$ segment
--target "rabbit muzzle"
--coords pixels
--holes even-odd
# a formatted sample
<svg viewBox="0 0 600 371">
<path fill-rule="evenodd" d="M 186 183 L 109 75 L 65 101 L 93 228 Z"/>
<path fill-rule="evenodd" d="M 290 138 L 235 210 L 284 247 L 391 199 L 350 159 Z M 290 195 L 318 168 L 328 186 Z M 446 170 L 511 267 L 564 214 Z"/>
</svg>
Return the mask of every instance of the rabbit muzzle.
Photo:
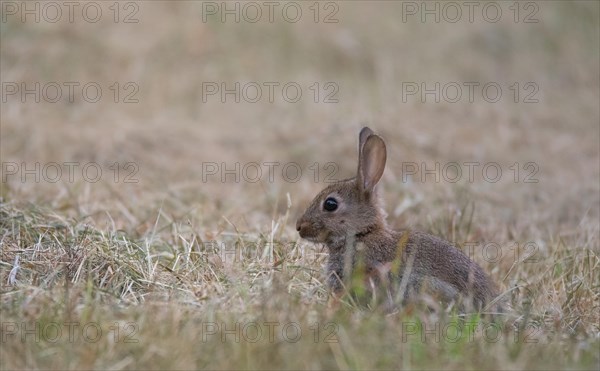
<svg viewBox="0 0 600 371">
<path fill-rule="evenodd" d="M 306 221 L 302 221 L 301 219 L 297 221 L 296 225 L 296 229 L 299 233 L 300 237 L 304 238 L 305 239 L 311 239 L 311 237 L 316 237 L 315 234 L 315 229 L 313 228 L 312 227 L 310 223 Z"/>
<path fill-rule="evenodd" d="M 297 221 L 296 225 L 296 229 L 299 233 L 300 237 L 311 242 L 315 242 L 319 243 L 321 242 L 325 242 L 328 233 L 318 226 L 313 223 L 306 221 L 302 218 Z"/>
</svg>

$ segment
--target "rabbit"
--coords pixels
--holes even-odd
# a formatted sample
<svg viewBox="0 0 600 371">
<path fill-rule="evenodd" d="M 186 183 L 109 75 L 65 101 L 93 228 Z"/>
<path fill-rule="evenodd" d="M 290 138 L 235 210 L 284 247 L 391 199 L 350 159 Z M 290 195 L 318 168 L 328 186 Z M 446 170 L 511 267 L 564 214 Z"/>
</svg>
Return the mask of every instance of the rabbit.
<svg viewBox="0 0 600 371">
<path fill-rule="evenodd" d="M 366 126 L 359 133 L 359 154 L 357 176 L 331 184 L 319 193 L 297 221 L 296 228 L 301 238 L 311 242 L 325 244 L 328 251 L 327 283 L 335 298 L 339 299 L 350 288 L 356 288 L 356 292 L 368 292 L 374 296 L 379 293 L 388 306 L 396 307 L 400 303 L 404 304 L 424 297 L 436 299 L 434 303 L 456 303 L 463 309 L 464 303 L 477 310 L 481 310 L 498 295 L 496 286 L 478 265 L 448 241 L 426 233 L 407 229 L 398 231 L 392 230 L 385 221 L 387 216 L 375 187 L 383 175 L 386 162 L 386 145 L 383 139 Z M 358 279 L 358 287 L 354 284 Z"/>
</svg>

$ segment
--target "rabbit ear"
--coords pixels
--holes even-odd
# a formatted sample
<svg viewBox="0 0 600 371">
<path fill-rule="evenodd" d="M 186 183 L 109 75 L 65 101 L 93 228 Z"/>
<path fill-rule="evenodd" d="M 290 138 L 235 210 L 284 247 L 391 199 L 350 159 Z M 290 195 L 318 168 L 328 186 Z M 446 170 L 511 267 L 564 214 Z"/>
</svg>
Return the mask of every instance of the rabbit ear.
<svg viewBox="0 0 600 371">
<path fill-rule="evenodd" d="M 373 135 L 374 133 L 371 129 L 367 127 L 363 127 L 359 134 L 359 156 L 361 155 L 362 151 L 362 149 L 365 143 L 369 136 Z"/>
<path fill-rule="evenodd" d="M 371 193 L 383 174 L 387 156 L 385 143 L 382 138 L 376 135 L 371 133 L 366 139 L 359 154 L 359 164 L 357 178 L 358 186 L 362 193 Z M 363 133 L 364 129 L 361 132 L 361 140 Z"/>
</svg>

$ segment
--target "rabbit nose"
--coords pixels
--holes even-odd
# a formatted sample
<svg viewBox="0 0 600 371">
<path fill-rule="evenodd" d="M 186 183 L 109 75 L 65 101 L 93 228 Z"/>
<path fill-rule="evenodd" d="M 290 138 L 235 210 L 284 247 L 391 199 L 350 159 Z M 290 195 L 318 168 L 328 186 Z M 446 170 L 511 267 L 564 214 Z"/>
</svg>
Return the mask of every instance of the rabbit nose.
<svg viewBox="0 0 600 371">
<path fill-rule="evenodd" d="M 299 232 L 304 228 L 306 227 L 307 223 L 300 220 L 298 220 L 296 224 L 296 230 Z"/>
</svg>

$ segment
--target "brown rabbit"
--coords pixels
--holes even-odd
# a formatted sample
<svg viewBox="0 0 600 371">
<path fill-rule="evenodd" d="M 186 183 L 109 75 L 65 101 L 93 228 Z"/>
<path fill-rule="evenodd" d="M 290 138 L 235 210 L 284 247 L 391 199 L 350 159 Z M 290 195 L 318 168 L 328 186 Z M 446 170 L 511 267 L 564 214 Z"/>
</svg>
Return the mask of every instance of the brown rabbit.
<svg viewBox="0 0 600 371">
<path fill-rule="evenodd" d="M 362 292 L 383 293 L 388 304 L 394 305 L 400 301 L 405 302 L 426 297 L 432 297 L 446 303 L 458 303 L 460 308 L 468 307 L 480 310 L 498 295 L 494 284 L 477 264 L 449 242 L 429 234 L 409 230 L 397 231 L 391 230 L 386 223 L 386 216 L 375 188 L 383 174 L 386 161 L 386 146 L 384 140 L 366 127 L 359 133 L 359 156 L 357 176 L 330 185 L 318 194 L 297 223 L 296 228 L 302 238 L 326 245 L 329 253 L 327 282 L 337 298 L 351 287 L 356 293 L 356 276 L 361 286 L 357 289 Z"/>
</svg>

